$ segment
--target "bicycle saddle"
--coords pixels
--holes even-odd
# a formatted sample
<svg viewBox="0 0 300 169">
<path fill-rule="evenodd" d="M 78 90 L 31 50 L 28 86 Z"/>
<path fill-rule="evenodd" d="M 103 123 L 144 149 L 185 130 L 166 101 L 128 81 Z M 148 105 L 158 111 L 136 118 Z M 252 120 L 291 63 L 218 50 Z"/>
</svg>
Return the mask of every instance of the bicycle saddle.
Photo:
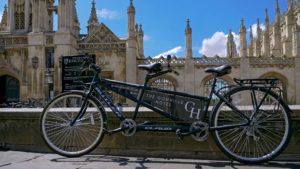
<svg viewBox="0 0 300 169">
<path fill-rule="evenodd" d="M 227 65 L 223 65 L 215 68 L 207 68 L 206 67 L 205 72 L 210 73 L 212 73 L 216 75 L 217 76 L 221 76 L 231 73 L 231 68 L 232 68 L 231 66 L 226 64 Z"/>
<path fill-rule="evenodd" d="M 149 71 L 150 73 L 154 72 L 158 72 L 162 70 L 162 66 L 161 63 L 150 63 L 152 64 L 144 65 L 138 65 L 138 68 L 141 69 Z"/>
</svg>

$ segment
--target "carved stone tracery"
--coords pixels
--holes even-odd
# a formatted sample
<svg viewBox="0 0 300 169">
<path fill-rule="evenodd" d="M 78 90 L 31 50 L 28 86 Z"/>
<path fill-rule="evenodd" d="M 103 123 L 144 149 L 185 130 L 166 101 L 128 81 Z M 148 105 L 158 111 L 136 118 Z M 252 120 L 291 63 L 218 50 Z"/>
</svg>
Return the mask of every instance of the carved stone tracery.
<svg viewBox="0 0 300 169">
<path fill-rule="evenodd" d="M 102 23 L 101 23 L 91 35 L 87 35 L 89 36 L 82 42 L 87 43 L 108 43 L 119 42 L 120 40 L 113 32 Z"/>
<path fill-rule="evenodd" d="M 23 1 L 17 1 L 17 3 L 15 3 L 15 14 L 14 12 L 15 18 L 15 29 L 17 30 L 21 30 L 25 29 L 25 2 Z"/>
</svg>

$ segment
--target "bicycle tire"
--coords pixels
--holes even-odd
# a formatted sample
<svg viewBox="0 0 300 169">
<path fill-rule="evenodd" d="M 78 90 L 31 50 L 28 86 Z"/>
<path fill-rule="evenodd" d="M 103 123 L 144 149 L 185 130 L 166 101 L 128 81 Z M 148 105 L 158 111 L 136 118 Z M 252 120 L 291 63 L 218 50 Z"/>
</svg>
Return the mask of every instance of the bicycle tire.
<svg viewBox="0 0 300 169">
<path fill-rule="evenodd" d="M 217 145 L 223 153 L 232 159 L 243 163 L 254 164 L 266 162 L 275 158 L 286 148 L 291 136 L 291 128 L 292 124 L 289 110 L 283 105 L 285 105 L 279 97 L 278 95 L 271 91 L 270 91 L 259 110 L 255 116 L 253 122 L 247 126 L 233 128 L 231 129 L 217 130 L 213 131 L 213 137 Z M 232 101 L 230 102 L 235 105 L 241 112 L 249 118 L 254 108 L 262 99 L 267 90 L 267 88 L 244 86 L 232 89 L 224 96 Z M 210 125 L 216 127 L 221 126 L 245 123 L 245 120 L 236 113 L 234 113 L 221 99 L 216 105 L 211 116 Z"/>
<path fill-rule="evenodd" d="M 47 104 L 42 113 L 40 121 L 40 128 L 42 135 L 43 139 L 48 147 L 55 152 L 63 156 L 70 157 L 78 157 L 88 153 L 95 149 L 99 144 L 102 140 L 104 136 L 104 129 L 107 129 L 107 116 L 104 108 L 102 105 L 95 97 L 91 96 L 88 99 L 86 112 L 83 117 L 78 119 L 73 126 L 70 125 L 74 118 L 80 110 L 84 96 L 84 92 L 67 92 L 59 95 L 53 99 Z"/>
</svg>

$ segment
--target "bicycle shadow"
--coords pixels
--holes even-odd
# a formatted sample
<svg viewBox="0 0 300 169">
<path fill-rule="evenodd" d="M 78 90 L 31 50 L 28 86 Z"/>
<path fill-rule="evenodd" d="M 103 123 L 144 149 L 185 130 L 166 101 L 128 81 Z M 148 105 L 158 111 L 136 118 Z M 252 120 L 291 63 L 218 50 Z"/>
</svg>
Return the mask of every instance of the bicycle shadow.
<svg viewBox="0 0 300 169">
<path fill-rule="evenodd" d="M 170 159 L 164 158 L 166 159 L 158 158 L 136 157 L 129 157 L 129 158 L 117 156 L 95 155 L 87 155 L 82 157 L 76 158 L 63 158 L 65 157 L 60 158 L 52 159 L 52 162 L 62 163 L 66 162 L 83 163 L 94 163 L 98 162 L 105 163 L 112 163 L 110 162 L 116 163 L 120 166 L 125 166 L 131 164 L 136 164 L 140 165 L 134 169 L 147 169 L 151 167 L 146 167 L 147 164 L 151 166 L 151 164 L 175 164 L 186 165 L 188 166 L 193 165 L 195 169 L 210 168 L 231 168 L 235 169 L 242 168 L 277 168 L 296 169 L 300 169 L 300 163 L 298 164 L 285 162 L 275 161 L 270 162 L 257 165 L 248 165 L 236 162 L 228 161 L 207 160 L 187 159 L 188 160 L 182 159 Z"/>
</svg>

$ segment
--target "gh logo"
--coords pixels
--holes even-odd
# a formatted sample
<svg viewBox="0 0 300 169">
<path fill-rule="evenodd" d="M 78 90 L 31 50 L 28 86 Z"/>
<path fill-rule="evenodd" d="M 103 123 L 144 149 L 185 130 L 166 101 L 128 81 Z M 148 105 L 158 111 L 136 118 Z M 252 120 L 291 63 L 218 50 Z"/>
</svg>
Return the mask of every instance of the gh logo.
<svg viewBox="0 0 300 169">
<path fill-rule="evenodd" d="M 189 102 L 186 102 L 185 106 L 185 110 L 188 112 L 190 112 L 190 118 L 193 118 L 193 115 L 196 115 L 196 119 L 200 119 L 199 118 L 201 111 L 201 109 L 196 109 L 195 107 L 195 103 L 191 101 L 187 101 Z"/>
</svg>

